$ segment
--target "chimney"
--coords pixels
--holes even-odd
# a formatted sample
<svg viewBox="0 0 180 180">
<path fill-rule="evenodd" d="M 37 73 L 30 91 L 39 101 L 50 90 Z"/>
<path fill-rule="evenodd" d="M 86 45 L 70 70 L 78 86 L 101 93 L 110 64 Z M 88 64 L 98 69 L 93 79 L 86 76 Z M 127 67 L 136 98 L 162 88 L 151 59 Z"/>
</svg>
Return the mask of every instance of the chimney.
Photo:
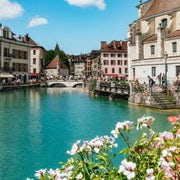
<svg viewBox="0 0 180 180">
<path fill-rule="evenodd" d="M 101 49 L 103 49 L 107 46 L 106 41 L 101 41 Z"/>
</svg>

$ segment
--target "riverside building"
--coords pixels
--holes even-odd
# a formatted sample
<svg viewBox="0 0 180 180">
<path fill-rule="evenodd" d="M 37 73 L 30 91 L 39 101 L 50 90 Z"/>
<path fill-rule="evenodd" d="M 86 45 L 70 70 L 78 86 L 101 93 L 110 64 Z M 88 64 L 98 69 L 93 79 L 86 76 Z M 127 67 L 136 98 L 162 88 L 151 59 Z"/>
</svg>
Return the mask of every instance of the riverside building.
<svg viewBox="0 0 180 180">
<path fill-rule="evenodd" d="M 31 45 L 23 40 L 23 38 L 21 35 L 17 35 L 12 32 L 9 27 L 1 25 L 0 23 L 0 68 L 1 74 L 4 73 L 5 73 L 7 77 L 11 77 L 10 75 L 14 75 L 15 78 L 18 78 L 25 82 L 29 79 L 30 59 L 30 55 Z"/>
<path fill-rule="evenodd" d="M 126 78 L 128 75 L 128 65 L 127 46 L 127 41 L 116 41 L 114 40 L 108 44 L 104 41 L 101 42 L 101 48 L 100 50 L 101 54 L 100 56 L 101 72 L 103 76 L 115 78 Z"/>
<path fill-rule="evenodd" d="M 25 42 L 26 42 L 31 45 L 30 55 L 30 59 L 29 74 L 31 79 L 37 79 L 41 77 L 42 76 L 44 76 L 45 61 L 45 57 L 46 49 L 43 47 L 38 45 L 35 41 L 31 39 L 27 33 L 23 38 Z"/>
<path fill-rule="evenodd" d="M 137 6 L 138 10 L 138 19 L 129 25 L 129 31 L 128 35 L 129 43 L 128 41 L 129 69 L 129 80 L 136 79 L 136 78 L 142 83 L 147 81 L 147 75 L 154 77 L 154 80 L 161 72 L 162 76 L 164 74 L 168 84 L 173 83 L 178 77 L 180 73 L 180 0 L 150 0 L 143 2 L 140 0 L 140 4 Z"/>
</svg>

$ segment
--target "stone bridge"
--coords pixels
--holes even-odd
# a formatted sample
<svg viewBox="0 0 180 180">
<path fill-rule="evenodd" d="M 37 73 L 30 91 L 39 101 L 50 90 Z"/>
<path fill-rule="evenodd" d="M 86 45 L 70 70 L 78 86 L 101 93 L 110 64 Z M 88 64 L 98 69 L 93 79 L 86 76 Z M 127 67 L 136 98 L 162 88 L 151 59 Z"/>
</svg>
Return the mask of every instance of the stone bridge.
<svg viewBox="0 0 180 180">
<path fill-rule="evenodd" d="M 66 80 L 68 81 L 60 80 L 47 80 L 47 82 L 46 82 L 48 87 L 65 87 L 72 88 L 79 87 L 79 86 L 83 87 L 83 80 Z"/>
</svg>

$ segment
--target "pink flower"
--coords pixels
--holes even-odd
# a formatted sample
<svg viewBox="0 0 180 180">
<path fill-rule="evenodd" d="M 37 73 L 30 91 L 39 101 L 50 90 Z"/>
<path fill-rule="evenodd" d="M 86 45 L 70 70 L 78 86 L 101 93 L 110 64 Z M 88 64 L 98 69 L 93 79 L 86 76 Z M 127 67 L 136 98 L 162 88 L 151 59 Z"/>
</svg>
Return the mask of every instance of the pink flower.
<svg viewBox="0 0 180 180">
<path fill-rule="evenodd" d="M 169 116 L 168 119 L 169 123 L 170 121 L 172 125 L 176 125 L 177 121 L 180 120 L 180 115 L 179 117 L 173 116 Z"/>
<path fill-rule="evenodd" d="M 160 138 L 161 137 L 165 140 L 173 140 L 174 138 L 174 137 L 173 133 L 165 131 L 162 133 L 158 133 L 160 134 Z"/>
</svg>

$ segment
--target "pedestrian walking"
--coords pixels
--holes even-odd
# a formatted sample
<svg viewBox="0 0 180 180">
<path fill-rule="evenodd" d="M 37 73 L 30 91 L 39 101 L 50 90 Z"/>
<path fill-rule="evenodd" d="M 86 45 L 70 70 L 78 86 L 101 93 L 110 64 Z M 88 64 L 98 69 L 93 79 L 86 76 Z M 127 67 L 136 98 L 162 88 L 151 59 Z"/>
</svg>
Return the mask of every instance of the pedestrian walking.
<svg viewBox="0 0 180 180">
<path fill-rule="evenodd" d="M 153 79 L 149 76 L 147 76 L 149 80 L 149 87 L 151 92 L 152 92 L 152 88 L 155 83 Z"/>
</svg>

